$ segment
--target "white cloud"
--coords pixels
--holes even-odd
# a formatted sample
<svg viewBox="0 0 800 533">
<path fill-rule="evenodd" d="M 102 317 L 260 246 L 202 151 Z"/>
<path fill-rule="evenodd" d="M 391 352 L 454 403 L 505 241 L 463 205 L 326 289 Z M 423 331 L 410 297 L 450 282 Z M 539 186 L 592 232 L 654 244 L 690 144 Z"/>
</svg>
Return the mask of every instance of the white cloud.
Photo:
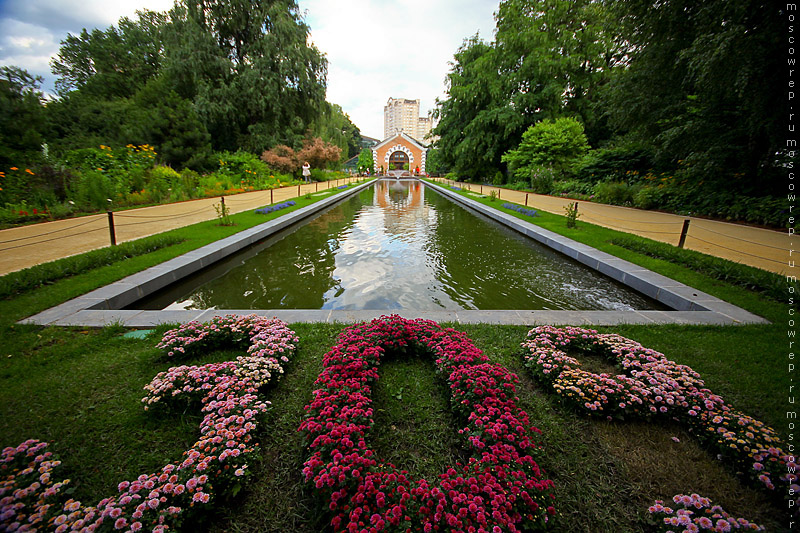
<svg viewBox="0 0 800 533">
<path fill-rule="evenodd" d="M 45 28 L 37 25 L 21 22 L 11 19 L 1 19 L 0 24 L 0 61 L 4 65 L 9 66 L 14 65 L 25 69 L 32 74 L 41 76 L 45 78 L 50 77 L 50 71 L 49 62 L 52 55 L 58 52 L 59 41 L 53 34 Z"/>
<path fill-rule="evenodd" d="M 435 99 L 444 97 L 444 80 L 454 54 L 463 41 L 478 32 L 485 39 L 491 39 L 494 26 L 493 14 L 498 8 L 499 0 L 299 0 L 299 7 L 311 29 L 311 39 L 329 60 L 328 100 L 341 106 L 365 135 L 381 138 L 383 131 L 383 106 L 390 97 L 420 99 L 422 114 L 433 108 Z M 124 16 L 134 17 L 137 10 L 165 11 L 172 6 L 173 0 L 0 0 L 0 64 L 18 66 L 45 78 L 45 91 L 52 92 L 54 80 L 49 68 L 50 59 L 58 53 L 60 43 L 70 33 L 77 34 L 84 28 L 107 28 Z"/>
<path fill-rule="evenodd" d="M 499 0 L 402 0 L 398 1 L 380 0 L 299 0 L 300 8 L 306 11 L 306 21 L 311 28 L 312 40 L 329 60 L 328 100 L 340 105 L 365 135 L 383 138 L 383 107 L 389 97 L 421 99 L 421 115 L 433 108 L 436 99 L 445 97 L 444 81 L 454 54 L 463 41 L 478 32 L 484 39 L 491 39 L 494 26 L 493 13 L 498 9 Z"/>
</svg>

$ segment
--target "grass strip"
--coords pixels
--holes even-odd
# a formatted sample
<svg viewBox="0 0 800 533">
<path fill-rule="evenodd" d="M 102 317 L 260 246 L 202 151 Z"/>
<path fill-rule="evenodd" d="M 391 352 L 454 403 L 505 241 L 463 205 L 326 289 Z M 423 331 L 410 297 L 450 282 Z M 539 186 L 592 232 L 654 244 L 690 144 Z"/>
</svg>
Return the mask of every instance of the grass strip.
<svg viewBox="0 0 800 533">
<path fill-rule="evenodd" d="M 59 280 L 128 259 L 150 253 L 183 242 L 184 238 L 177 235 L 166 234 L 153 236 L 123 243 L 116 246 L 111 246 L 37 265 L 7 274 L 0 278 L 0 298 L 7 298 L 54 282 Z"/>
<path fill-rule="evenodd" d="M 641 254 L 665 260 L 675 264 L 681 265 L 719 280 L 754 291 L 762 293 L 776 301 L 781 301 L 787 293 L 787 282 L 785 276 L 780 275 L 750 266 L 737 263 L 692 250 L 676 247 L 668 244 L 639 237 L 626 236 L 613 238 L 610 243 Z M 798 283 L 794 283 L 796 289 Z"/>
</svg>

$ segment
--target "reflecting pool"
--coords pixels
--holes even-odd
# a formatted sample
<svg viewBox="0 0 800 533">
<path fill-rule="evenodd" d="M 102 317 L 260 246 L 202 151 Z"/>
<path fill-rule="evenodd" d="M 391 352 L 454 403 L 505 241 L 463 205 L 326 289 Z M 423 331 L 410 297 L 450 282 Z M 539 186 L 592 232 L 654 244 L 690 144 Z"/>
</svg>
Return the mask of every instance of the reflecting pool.
<svg viewBox="0 0 800 533">
<path fill-rule="evenodd" d="M 223 309 L 456 310 L 463 309 L 494 310 L 529 309 L 552 310 L 609 310 L 664 309 L 662 305 L 516 232 L 456 204 L 415 180 L 382 180 L 301 226 L 296 226 L 219 263 L 135 305 L 136 309 Z"/>
</svg>

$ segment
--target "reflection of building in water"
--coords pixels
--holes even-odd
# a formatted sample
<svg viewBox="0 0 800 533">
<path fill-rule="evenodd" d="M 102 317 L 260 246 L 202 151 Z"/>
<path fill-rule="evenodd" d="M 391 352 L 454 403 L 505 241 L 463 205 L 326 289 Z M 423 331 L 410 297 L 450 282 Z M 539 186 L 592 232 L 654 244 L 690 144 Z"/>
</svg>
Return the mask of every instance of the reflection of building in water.
<svg viewBox="0 0 800 533">
<path fill-rule="evenodd" d="M 384 179 L 375 184 L 375 204 L 380 207 L 384 216 L 384 226 L 389 233 L 397 235 L 402 234 L 409 225 L 416 225 L 420 223 L 427 223 L 434 214 L 424 202 L 424 185 L 418 181 L 394 180 Z"/>
</svg>

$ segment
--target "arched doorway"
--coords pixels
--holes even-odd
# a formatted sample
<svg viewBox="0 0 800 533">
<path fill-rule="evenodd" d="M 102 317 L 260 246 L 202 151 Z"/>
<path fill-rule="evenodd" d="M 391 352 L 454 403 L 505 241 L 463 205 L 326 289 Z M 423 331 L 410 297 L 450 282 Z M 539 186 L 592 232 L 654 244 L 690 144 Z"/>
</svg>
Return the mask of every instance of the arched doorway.
<svg viewBox="0 0 800 533">
<path fill-rule="evenodd" d="M 389 169 L 394 170 L 401 170 L 405 169 L 407 164 L 409 164 L 409 160 L 408 155 L 404 152 L 399 150 L 394 152 L 390 155 L 389 162 Z"/>
</svg>

